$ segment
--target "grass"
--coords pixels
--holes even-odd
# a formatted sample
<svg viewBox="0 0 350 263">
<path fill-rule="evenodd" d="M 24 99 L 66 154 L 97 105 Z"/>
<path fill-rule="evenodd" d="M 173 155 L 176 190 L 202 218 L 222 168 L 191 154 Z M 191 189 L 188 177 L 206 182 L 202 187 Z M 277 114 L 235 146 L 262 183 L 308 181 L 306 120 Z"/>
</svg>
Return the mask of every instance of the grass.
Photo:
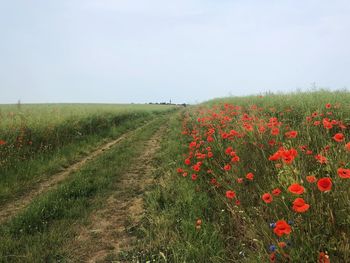
<svg viewBox="0 0 350 263">
<path fill-rule="evenodd" d="M 350 232 L 349 179 L 340 178 L 337 174 L 338 167 L 350 169 L 349 154 L 343 146 L 350 140 L 349 128 L 350 114 L 350 93 L 318 91 L 309 93 L 284 94 L 217 99 L 192 108 L 181 118 L 170 122 L 169 140 L 165 142 L 159 157 L 159 168 L 156 174 L 160 182 L 147 197 L 147 213 L 139 236 L 144 238 L 133 252 L 124 255 L 125 259 L 154 260 L 161 262 L 222 262 L 315 262 L 321 257 L 326 263 L 328 256 L 332 262 L 348 262 L 350 258 L 349 240 Z M 295 148 L 299 155 L 288 164 L 283 161 L 272 161 L 267 159 L 278 150 L 281 145 L 289 149 Z M 333 182 L 332 190 L 326 192 L 319 191 L 317 183 L 308 183 L 306 176 L 314 175 L 317 181 L 323 178 L 330 178 Z M 270 226 L 278 220 L 285 220 L 291 228 L 291 233 L 278 236 Z M 303 198 L 311 207 L 303 213 L 293 210 L 293 202 L 298 197 Z M 276 116 L 281 123 L 279 134 L 271 136 L 267 121 Z M 297 183 L 305 187 L 305 193 L 298 196 L 292 194 L 288 189 L 292 183 Z M 272 192 L 277 187 L 283 192 L 278 196 L 273 196 L 273 202 L 267 204 L 262 199 L 263 194 Z M 239 162 L 231 163 L 231 157 L 224 153 L 230 145 L 240 158 Z M 229 133 L 231 128 L 244 135 L 230 140 L 221 137 L 224 132 Z M 337 121 L 328 129 L 323 127 L 324 118 Z M 343 133 L 345 140 L 340 143 L 331 138 L 337 133 Z M 296 130 L 298 134 L 295 139 L 286 137 L 285 132 Z M 319 154 L 327 157 L 327 163 L 322 164 L 314 157 Z M 225 196 L 228 190 L 235 191 L 236 198 L 230 199 Z M 245 177 L 250 171 L 255 175 L 252 181 Z M 266 132 L 259 133 L 258 126 L 265 126 Z M 202 153 L 204 157 L 195 158 L 194 153 Z M 190 165 L 183 164 L 186 158 L 190 158 Z M 248 132 L 248 124 L 252 125 L 253 130 Z M 232 165 L 227 170 L 223 169 L 226 164 Z M 207 153 L 212 151 L 213 157 L 209 158 Z M 180 173 L 176 172 L 177 168 L 184 169 Z M 202 224 L 195 223 L 201 218 Z M 212 135 L 213 142 L 207 140 Z M 192 174 L 198 175 L 191 179 Z"/>
<path fill-rule="evenodd" d="M 25 160 L 11 160 L 11 166 L 4 167 L 0 167 L 1 174 L 0 181 L 0 202 L 3 204 L 12 200 L 27 192 L 35 186 L 37 182 L 48 178 L 53 174 L 61 170 L 65 167 L 70 165 L 83 156 L 87 155 L 91 151 L 108 140 L 119 137 L 119 136 L 127 131 L 134 129 L 142 125 L 156 116 L 166 113 L 166 111 L 158 111 L 160 112 L 134 114 L 117 123 L 111 123 L 109 127 L 96 133 L 83 136 L 77 140 L 63 145 L 49 151 L 40 152 Z"/>
<path fill-rule="evenodd" d="M 211 215 L 215 215 L 218 210 L 213 199 L 205 193 L 199 191 L 196 185 L 191 181 L 184 181 L 182 177 L 178 177 L 174 172 L 178 166 L 182 163 L 182 155 L 184 148 L 179 139 L 181 128 L 182 115 L 177 114 L 169 120 L 169 129 L 167 139 L 163 141 L 161 149 L 155 161 L 158 168 L 155 172 L 154 175 L 159 183 L 148 193 L 145 199 L 146 203 L 146 214 L 143 220 L 142 227 L 138 229 L 139 242 L 134 250 L 130 252 L 121 254 L 120 259 L 129 262 L 133 261 L 145 262 L 154 260 L 156 262 L 223 262 L 225 251 L 222 236 L 217 225 L 207 224 L 203 224 L 199 232 L 195 227 L 195 223 L 198 218 L 204 218 Z"/>
<path fill-rule="evenodd" d="M 176 108 L 172 106 L 158 105 L 116 105 L 68 104 L 56 104 L 47 105 L 22 105 L 16 108 L 14 105 L 4 105 L 0 106 L 0 147 L 0 172 L 6 172 L 6 169 L 13 167 L 20 161 L 34 158 L 39 154 L 46 153 L 71 143 L 80 141 L 87 136 L 102 133 L 113 126 L 116 126 L 128 120 L 149 116 L 155 113 L 163 112 Z"/>
<path fill-rule="evenodd" d="M 151 137 L 158 128 L 160 124 L 164 122 L 166 117 L 163 116 L 155 119 L 146 127 L 140 130 L 134 135 L 118 144 L 112 149 L 96 159 L 87 164 L 84 168 L 74 174 L 60 185 L 57 189 L 49 192 L 35 199 L 28 208 L 6 224 L 0 227 L 0 262 L 65 262 L 70 260 L 73 256 L 67 244 L 74 238 L 80 223 L 84 224 L 90 214 L 101 206 L 113 189 L 113 183 L 118 180 L 130 165 L 133 159 L 140 154 L 144 146 L 144 142 Z"/>
</svg>

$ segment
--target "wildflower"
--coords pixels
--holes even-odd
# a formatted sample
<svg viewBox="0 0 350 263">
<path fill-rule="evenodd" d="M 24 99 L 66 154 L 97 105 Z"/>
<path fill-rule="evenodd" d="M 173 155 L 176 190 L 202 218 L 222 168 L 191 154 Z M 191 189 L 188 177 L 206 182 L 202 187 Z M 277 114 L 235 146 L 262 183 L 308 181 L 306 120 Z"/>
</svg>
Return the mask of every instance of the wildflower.
<svg viewBox="0 0 350 263">
<path fill-rule="evenodd" d="M 2 140 L 0 140 L 0 145 L 5 145 L 6 143 L 6 141 Z"/>
<path fill-rule="evenodd" d="M 230 190 L 229 190 L 227 191 L 226 192 L 226 197 L 230 199 L 232 199 L 236 197 L 236 193 L 234 191 Z"/>
<path fill-rule="evenodd" d="M 224 170 L 227 171 L 231 170 L 231 165 L 228 164 L 224 166 Z"/>
<path fill-rule="evenodd" d="M 336 142 L 342 142 L 344 139 L 344 135 L 342 133 L 338 133 L 334 135 L 333 138 Z"/>
<path fill-rule="evenodd" d="M 181 168 L 177 168 L 177 173 L 183 173 L 185 171 Z"/>
<path fill-rule="evenodd" d="M 326 109 L 330 109 L 331 108 L 331 104 L 329 103 L 328 103 L 325 105 Z"/>
<path fill-rule="evenodd" d="M 195 226 L 198 231 L 200 229 L 202 224 L 202 220 L 201 219 L 197 219 L 196 221 L 196 225 Z"/>
<path fill-rule="evenodd" d="M 236 179 L 237 183 L 243 183 L 243 178 L 238 178 Z"/>
<path fill-rule="evenodd" d="M 270 245 L 269 248 L 270 252 L 274 252 L 276 250 L 276 246 L 274 245 Z"/>
<path fill-rule="evenodd" d="M 278 242 L 278 246 L 281 248 L 283 248 L 287 246 L 288 245 L 284 242 Z"/>
<path fill-rule="evenodd" d="M 191 178 L 194 182 L 197 178 L 199 176 L 196 174 L 192 174 Z"/>
<path fill-rule="evenodd" d="M 345 149 L 348 151 L 350 151 L 350 142 L 349 142 L 345 145 Z"/>
<path fill-rule="evenodd" d="M 330 120 L 326 118 L 322 120 L 322 121 L 324 128 L 328 129 L 328 130 L 333 128 L 333 125 L 331 121 L 328 121 Z"/>
<path fill-rule="evenodd" d="M 317 185 L 319 190 L 323 192 L 326 191 L 330 191 L 332 187 L 332 180 L 330 178 L 326 177 L 319 179 Z"/>
<path fill-rule="evenodd" d="M 297 183 L 293 183 L 295 184 L 290 185 L 288 189 L 289 191 L 290 192 L 294 194 L 298 194 L 299 195 L 304 193 L 305 188 Z"/>
<path fill-rule="evenodd" d="M 272 253 L 271 253 L 269 257 L 271 263 L 272 261 L 272 263 L 275 262 L 276 258 L 276 253 L 274 252 Z"/>
<path fill-rule="evenodd" d="M 319 255 L 318 259 L 318 263 L 330 263 L 330 260 L 328 255 L 323 252 L 320 252 Z"/>
<path fill-rule="evenodd" d="M 289 224 L 284 220 L 279 220 L 276 222 L 276 226 L 273 231 L 274 231 L 275 234 L 280 237 L 284 235 L 289 235 L 291 232 L 291 228 Z"/>
<path fill-rule="evenodd" d="M 315 176 L 313 175 L 309 175 L 311 176 L 306 176 L 306 180 L 310 183 L 315 183 L 317 180 Z"/>
<path fill-rule="evenodd" d="M 350 169 L 338 168 L 337 172 L 339 176 L 340 177 L 345 179 L 349 179 L 350 177 Z"/>
<path fill-rule="evenodd" d="M 293 210 L 296 212 L 302 213 L 307 211 L 309 208 L 310 207 L 309 204 L 305 203 L 305 202 L 303 198 L 296 198 L 293 203 Z"/>
<path fill-rule="evenodd" d="M 271 129 L 271 135 L 275 135 L 275 136 L 279 134 L 279 128 L 275 127 Z"/>
<path fill-rule="evenodd" d="M 319 154 L 315 156 L 315 158 L 319 163 L 324 164 L 328 162 L 328 159 L 326 157 Z"/>
<path fill-rule="evenodd" d="M 277 196 L 279 196 L 281 192 L 282 191 L 278 188 L 276 188 L 272 190 L 272 195 Z"/>
<path fill-rule="evenodd" d="M 265 203 L 271 203 L 273 200 L 272 195 L 270 193 L 266 193 L 262 195 L 262 198 Z"/>
<path fill-rule="evenodd" d="M 299 132 L 292 130 L 294 131 L 289 131 L 285 133 L 285 136 L 288 138 L 296 138 L 298 133 Z"/>
<path fill-rule="evenodd" d="M 248 173 L 246 176 L 247 179 L 252 181 L 254 178 L 254 174 L 252 173 Z"/>
</svg>

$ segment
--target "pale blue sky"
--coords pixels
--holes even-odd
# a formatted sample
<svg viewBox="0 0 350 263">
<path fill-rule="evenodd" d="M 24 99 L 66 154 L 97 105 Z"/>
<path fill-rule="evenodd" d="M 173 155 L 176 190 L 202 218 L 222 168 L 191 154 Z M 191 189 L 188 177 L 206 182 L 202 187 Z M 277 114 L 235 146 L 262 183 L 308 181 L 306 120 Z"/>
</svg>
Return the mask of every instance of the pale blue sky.
<svg viewBox="0 0 350 263">
<path fill-rule="evenodd" d="M 172 100 L 176 102 L 198 102 L 219 96 L 254 94 L 267 91 L 291 91 L 298 88 L 308 89 L 314 81 L 317 86 L 338 89 L 350 86 L 350 0 L 344 0 L 285 0 L 173 0 L 22 0 L 0 0 L 0 103 L 16 102 L 19 98 L 24 102 L 143 102 Z"/>
</svg>

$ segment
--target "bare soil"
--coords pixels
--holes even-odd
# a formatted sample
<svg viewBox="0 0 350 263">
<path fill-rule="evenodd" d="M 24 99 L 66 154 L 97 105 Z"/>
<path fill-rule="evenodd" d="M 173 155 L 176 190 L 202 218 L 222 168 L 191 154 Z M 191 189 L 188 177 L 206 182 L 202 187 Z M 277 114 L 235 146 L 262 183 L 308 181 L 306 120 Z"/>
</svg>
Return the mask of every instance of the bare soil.
<svg viewBox="0 0 350 263">
<path fill-rule="evenodd" d="M 139 224 L 144 212 L 143 203 L 143 197 L 148 187 L 154 183 L 152 175 L 155 169 L 152 162 L 156 153 L 160 148 L 160 141 L 165 132 L 165 128 L 161 127 L 145 144 L 145 149 L 140 156 L 131 162 L 128 170 L 116 184 L 115 187 L 116 191 L 109 197 L 102 208 L 94 213 L 89 220 L 89 224 L 81 228 L 71 247 L 74 257 L 73 262 L 111 262 L 108 258 L 112 255 L 116 256 L 120 251 L 127 251 L 131 249 L 136 239 L 131 233 Z M 121 261 L 111 261 L 115 263 Z"/>
</svg>

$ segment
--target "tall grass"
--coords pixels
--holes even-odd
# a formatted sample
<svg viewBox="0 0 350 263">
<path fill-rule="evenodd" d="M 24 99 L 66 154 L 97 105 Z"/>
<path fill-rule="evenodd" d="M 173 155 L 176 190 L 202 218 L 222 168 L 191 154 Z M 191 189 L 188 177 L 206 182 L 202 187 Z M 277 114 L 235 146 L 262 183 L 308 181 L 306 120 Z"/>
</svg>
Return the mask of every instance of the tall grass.
<svg viewBox="0 0 350 263">
<path fill-rule="evenodd" d="M 168 170 L 172 169 L 164 183 L 153 192 L 160 199 L 151 201 L 147 221 L 152 223 L 145 227 L 154 238 L 153 243 L 163 240 L 157 235 L 166 235 L 166 240 L 170 240 L 168 257 L 176 262 L 197 262 L 203 254 L 209 262 L 350 262 L 349 238 L 350 234 L 350 175 L 339 174 L 338 169 L 343 168 L 350 173 L 350 144 L 349 124 L 350 120 L 350 94 L 346 92 L 316 91 L 318 92 L 286 94 L 268 94 L 264 96 L 237 97 L 217 99 L 202 104 L 189 110 L 182 120 L 182 140 L 178 140 L 176 156 Z M 186 232 L 181 231 L 183 222 L 187 222 L 188 226 Z M 165 232 L 158 225 L 167 225 L 171 230 Z M 211 244 L 207 238 L 211 232 L 215 238 Z M 166 248 L 160 248 L 152 253 L 155 255 Z M 343 134 L 342 140 L 334 136 L 339 133 Z M 332 180 L 332 187 L 323 182 Z M 210 244 L 214 251 L 204 245 Z M 191 235 L 197 233 L 195 241 Z M 180 248 L 185 245 L 189 250 Z M 202 251 L 199 255 L 193 251 Z M 167 213 L 173 214 L 168 218 Z"/>
</svg>

